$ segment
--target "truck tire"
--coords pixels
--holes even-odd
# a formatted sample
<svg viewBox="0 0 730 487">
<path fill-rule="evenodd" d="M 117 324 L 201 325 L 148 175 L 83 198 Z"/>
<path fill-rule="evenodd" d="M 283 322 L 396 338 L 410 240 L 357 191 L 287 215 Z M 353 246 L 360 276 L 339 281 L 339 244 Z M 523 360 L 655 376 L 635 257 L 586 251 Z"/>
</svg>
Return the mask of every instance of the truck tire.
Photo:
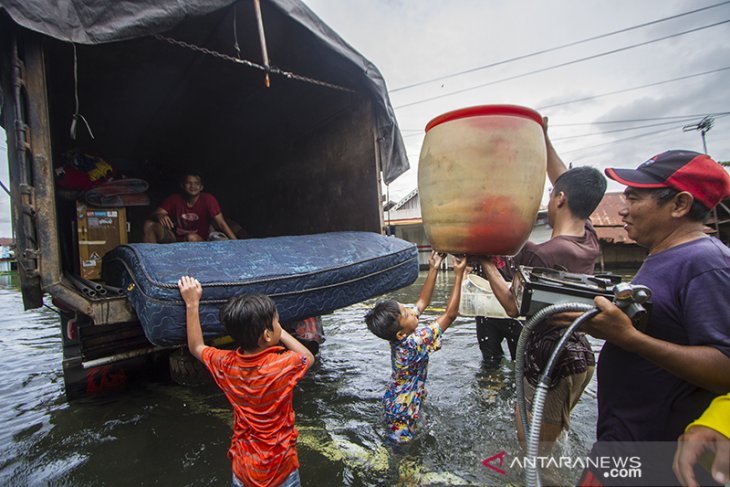
<svg viewBox="0 0 730 487">
<path fill-rule="evenodd" d="M 180 349 L 173 352 L 169 355 L 169 363 L 170 377 L 172 381 L 180 385 L 187 386 L 199 386 L 212 383 L 212 377 L 204 364 L 191 355 L 186 349 Z"/>
</svg>

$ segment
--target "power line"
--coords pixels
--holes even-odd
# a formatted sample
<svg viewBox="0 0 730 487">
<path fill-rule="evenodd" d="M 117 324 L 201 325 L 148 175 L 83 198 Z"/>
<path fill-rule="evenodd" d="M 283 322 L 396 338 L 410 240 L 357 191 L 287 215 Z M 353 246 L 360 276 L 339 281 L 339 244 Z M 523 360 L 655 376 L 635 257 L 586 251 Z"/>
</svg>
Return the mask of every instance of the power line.
<svg viewBox="0 0 730 487">
<path fill-rule="evenodd" d="M 481 88 L 499 83 L 516 79 L 539 73 L 548 71 L 589 60 L 624 51 L 668 39 L 714 27 L 730 22 L 730 18 L 719 22 L 662 37 L 639 43 L 603 52 L 593 55 L 562 63 L 508 77 L 471 87 L 420 100 L 395 107 L 397 109 L 404 108 L 450 96 Z"/>
<path fill-rule="evenodd" d="M 730 2 L 730 0 L 705 7 L 637 25 L 611 32 L 591 37 L 561 45 L 515 57 L 470 69 L 419 82 L 389 90 L 392 93 L 438 81 L 478 71 L 539 55 L 588 42 L 652 25 L 681 17 L 720 6 Z"/>
<path fill-rule="evenodd" d="M 649 87 L 656 86 L 673 82 L 706 75 L 730 69 L 730 65 L 726 67 L 720 68 L 714 70 L 702 72 L 662 81 L 647 84 L 615 91 L 562 102 L 546 105 L 536 108 L 536 110 L 541 110 L 574 103 L 595 99 L 600 97 L 618 94 Z"/>
<path fill-rule="evenodd" d="M 641 122 L 649 122 L 662 120 L 666 120 L 661 123 L 641 125 L 641 126 L 628 127 L 612 130 L 560 137 L 555 138 L 551 136 L 551 140 L 558 141 L 598 135 L 608 134 L 671 124 L 688 122 L 696 119 L 700 119 L 706 117 L 721 118 L 730 114 L 730 112 L 714 112 L 714 113 L 677 116 L 658 117 L 654 118 L 603 121 L 599 121 L 584 123 L 573 123 L 557 124 L 551 123 L 550 127 L 588 126 L 606 124 L 632 123 Z M 401 136 L 404 138 L 423 134 L 423 132 L 416 134 L 410 134 Z"/>
<path fill-rule="evenodd" d="M 618 129 L 560 137 L 551 137 L 551 141 L 560 141 L 585 137 L 622 132 L 666 125 L 672 125 L 679 122 L 683 123 L 691 121 L 696 119 L 710 116 L 716 119 L 725 116 L 730 115 L 730 112 L 720 112 L 709 114 L 663 117 L 644 119 L 623 120 L 615 121 L 584 123 L 562 124 L 550 124 L 551 127 L 562 126 L 577 126 L 598 124 L 629 123 L 643 121 L 651 121 L 671 119 L 671 120 L 658 123 L 641 125 L 632 127 L 626 127 Z M 420 134 L 409 134 L 404 136 L 404 138 Z"/>
<path fill-rule="evenodd" d="M 639 122 L 649 122 L 661 120 L 692 119 L 705 117 L 709 115 L 718 118 L 730 114 L 730 112 L 714 112 L 710 113 L 695 114 L 683 115 L 678 115 L 636 119 L 614 120 L 585 122 L 565 123 L 550 123 L 550 127 L 586 126 L 608 124 L 617 124 Z M 423 129 L 401 129 L 401 132 L 407 131 L 423 133 Z M 419 134 L 411 134 L 404 136 L 417 135 Z"/>
<path fill-rule="evenodd" d="M 661 130 L 649 132 L 646 133 L 620 139 L 616 139 L 612 141 L 598 144 L 586 147 L 564 151 L 560 152 L 561 156 L 565 154 L 571 153 L 579 151 L 586 150 L 607 145 L 614 144 L 628 140 L 632 140 L 643 137 L 667 132 L 672 131 L 677 129 L 679 127 L 674 127 L 666 128 Z"/>
<path fill-rule="evenodd" d="M 669 125 L 673 125 L 679 122 L 685 123 L 696 119 L 696 117 L 690 118 L 661 122 L 652 124 L 639 125 L 639 126 L 627 127 L 599 132 L 587 133 L 554 138 L 550 137 L 552 141 L 559 141 L 572 139 L 585 137 L 615 133 L 654 127 Z"/>
<path fill-rule="evenodd" d="M 687 121 L 708 116 L 716 118 L 720 118 L 724 116 L 730 115 L 730 112 L 714 112 L 712 113 L 668 116 L 636 119 L 616 120 L 572 123 L 550 123 L 550 127 L 590 126 L 595 125 L 632 123 L 639 122 L 652 122 L 662 120 L 671 120 L 667 123 L 673 123 L 680 119 L 683 121 Z M 646 125 L 638 127 L 619 129 L 615 131 L 606 131 L 598 133 L 584 134 L 585 136 L 600 135 L 598 134 L 617 132 L 660 125 L 662 124 L 656 124 L 652 125 Z M 406 138 L 425 134 L 423 129 L 401 129 L 402 132 L 406 130 L 417 133 L 410 133 L 401 136 Z M 551 140 L 564 140 L 570 138 L 576 138 L 580 136 L 567 136 L 569 137 L 554 138 Z"/>
<path fill-rule="evenodd" d="M 700 118 L 709 115 L 717 117 L 723 115 L 728 115 L 730 112 L 713 112 L 715 113 L 704 114 L 682 115 L 669 116 L 648 118 L 604 121 L 585 122 L 577 123 L 550 123 L 550 127 L 562 126 L 560 127 L 589 125 L 608 124 L 622 123 L 641 122 L 674 119 L 685 119 Z"/>
<path fill-rule="evenodd" d="M 667 132 L 675 130 L 682 126 L 673 126 L 671 127 L 655 131 L 648 132 L 620 139 L 616 139 L 612 141 L 601 143 L 586 147 L 564 151 L 560 151 L 561 155 L 574 152 L 585 150 L 626 141 Z M 723 116 L 730 115 L 730 113 L 726 112 L 722 112 Z M 721 118 L 717 116 L 713 118 Z M 551 140 L 557 140 L 556 138 Z M 675 121 L 676 123 L 680 121 Z"/>
</svg>

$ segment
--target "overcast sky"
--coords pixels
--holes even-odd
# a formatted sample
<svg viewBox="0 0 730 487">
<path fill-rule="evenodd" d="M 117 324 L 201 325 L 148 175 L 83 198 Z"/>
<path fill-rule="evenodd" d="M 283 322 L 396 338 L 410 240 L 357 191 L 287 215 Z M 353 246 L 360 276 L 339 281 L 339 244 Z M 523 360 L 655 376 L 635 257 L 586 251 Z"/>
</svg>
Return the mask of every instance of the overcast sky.
<svg viewBox="0 0 730 487">
<path fill-rule="evenodd" d="M 717 160 L 730 160 L 730 12 L 730 2 L 698 0 L 356 0 L 305 0 L 306 4 L 349 43 L 378 67 L 387 83 L 412 168 L 389 186 L 390 200 L 397 201 L 416 187 L 418 159 L 425 125 L 431 118 L 453 109 L 482 104 L 509 103 L 533 107 L 550 118 L 550 135 L 563 160 L 578 165 L 633 167 L 655 154 L 671 148 L 703 151 L 699 131 L 683 132 L 684 125 L 696 125 L 704 115 L 717 114 L 713 128 L 706 134 L 707 150 Z M 9 235 L 9 199 L 3 191 L 0 195 L 0 237 Z M 8 185 L 4 136 L 0 153 L 0 179 Z M 551 51 L 484 69 L 477 68 L 545 50 Z M 627 29 L 622 33 L 586 42 L 579 41 Z M 679 17 L 640 28 L 629 28 L 675 16 Z M 432 79 L 437 81 L 406 89 L 398 89 Z M 608 190 L 622 190 L 621 186 L 611 182 Z M 718 6 L 687 15 L 682 14 L 714 5 Z M 572 46 L 556 50 L 551 48 L 578 42 Z M 449 75 L 470 70 L 476 70 L 460 76 Z"/>
<path fill-rule="evenodd" d="M 718 1 L 678 0 L 528 0 L 304 0 L 307 5 L 347 41 L 380 69 L 389 89 L 392 103 L 406 143 L 411 169 L 390 185 L 390 199 L 396 201 L 416 187 L 418 159 L 426 123 L 440 113 L 467 106 L 501 103 L 518 104 L 534 108 L 550 118 L 550 136 L 564 160 L 578 165 L 634 167 L 655 154 L 674 147 L 702 151 L 700 132 L 682 132 L 683 125 L 697 124 L 703 117 L 663 118 L 730 112 L 730 22 L 681 35 L 675 34 L 730 20 L 730 3 Z M 730 116 L 718 116 L 706 137 L 708 152 L 718 160 L 730 160 Z M 542 54 L 457 76 L 449 75 L 723 3 L 718 7 Z M 673 35 L 668 39 L 597 57 L 603 53 Z M 555 68 L 504 82 L 498 80 L 548 68 Z M 642 122 L 607 124 L 596 123 L 639 119 L 658 119 Z M 398 89 L 431 79 L 436 81 L 408 89 Z M 666 81 L 710 71 L 716 72 L 675 81 Z M 608 190 L 622 190 L 623 186 L 613 183 Z M 655 86 L 626 91 L 644 85 L 664 82 Z M 624 93 L 596 97 L 619 90 Z M 588 56 L 595 59 L 572 63 Z"/>
</svg>

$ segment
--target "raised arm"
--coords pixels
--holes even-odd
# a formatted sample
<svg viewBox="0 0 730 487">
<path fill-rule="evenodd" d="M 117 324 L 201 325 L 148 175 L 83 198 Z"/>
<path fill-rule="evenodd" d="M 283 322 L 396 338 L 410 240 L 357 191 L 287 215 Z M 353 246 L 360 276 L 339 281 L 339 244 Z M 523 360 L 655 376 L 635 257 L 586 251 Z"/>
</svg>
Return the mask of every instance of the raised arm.
<svg viewBox="0 0 730 487">
<path fill-rule="evenodd" d="M 315 358 L 313 354 L 300 342 L 286 331 L 282 329 L 280 340 L 288 349 L 295 352 L 305 356 L 307 359 L 307 369 L 313 365 Z"/>
<path fill-rule="evenodd" d="M 230 228 L 225 220 L 222 213 L 218 213 L 218 214 L 214 216 L 214 221 L 218 229 L 224 233 L 225 233 L 228 238 L 232 240 L 236 240 L 237 238 L 236 236 Z"/>
<path fill-rule="evenodd" d="M 202 352 L 205 347 L 199 317 L 199 305 L 202 294 L 202 287 L 198 280 L 192 277 L 184 276 L 178 282 L 178 286 L 186 306 L 186 319 L 187 341 L 189 350 L 192 355 L 199 360 L 202 360 Z"/>
<path fill-rule="evenodd" d="M 567 167 L 557 153 L 548 135 L 548 118 L 543 116 L 543 128 L 545 137 L 547 153 L 547 172 L 550 182 L 554 185 L 558 177 L 562 174 L 567 171 Z"/>
<path fill-rule="evenodd" d="M 458 315 L 461 295 L 461 288 L 464 276 L 467 266 L 467 260 L 466 256 L 453 256 L 454 280 L 453 287 L 444 314 L 437 318 L 440 327 L 443 332 L 450 327 Z"/>
<path fill-rule="evenodd" d="M 503 277 L 495 265 L 489 257 L 480 257 L 480 262 L 486 278 L 489 282 L 493 293 L 507 314 L 511 317 L 515 318 L 519 316 L 519 311 L 517 307 L 516 299 L 510 289 L 510 285 Z"/>
<path fill-rule="evenodd" d="M 435 285 L 435 281 L 441 265 L 445 257 L 445 254 L 432 251 L 429 261 L 429 271 L 416 304 L 419 314 L 430 304 Z"/>
</svg>

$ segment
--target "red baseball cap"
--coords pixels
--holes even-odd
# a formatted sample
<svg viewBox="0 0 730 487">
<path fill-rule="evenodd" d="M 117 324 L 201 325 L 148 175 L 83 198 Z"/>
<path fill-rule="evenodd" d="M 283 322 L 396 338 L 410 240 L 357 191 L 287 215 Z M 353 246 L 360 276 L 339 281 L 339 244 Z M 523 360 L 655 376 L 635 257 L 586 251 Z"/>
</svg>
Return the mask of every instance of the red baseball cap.
<svg viewBox="0 0 730 487">
<path fill-rule="evenodd" d="M 635 169 L 620 169 L 609 168 L 605 169 L 605 174 L 610 178 L 627 186 L 637 188 L 663 188 L 667 187 L 688 192 L 698 201 L 709 209 L 713 208 L 724 199 L 730 197 L 730 176 L 723 167 L 707 155 L 687 150 L 670 150 L 653 157 L 640 165 Z"/>
</svg>

